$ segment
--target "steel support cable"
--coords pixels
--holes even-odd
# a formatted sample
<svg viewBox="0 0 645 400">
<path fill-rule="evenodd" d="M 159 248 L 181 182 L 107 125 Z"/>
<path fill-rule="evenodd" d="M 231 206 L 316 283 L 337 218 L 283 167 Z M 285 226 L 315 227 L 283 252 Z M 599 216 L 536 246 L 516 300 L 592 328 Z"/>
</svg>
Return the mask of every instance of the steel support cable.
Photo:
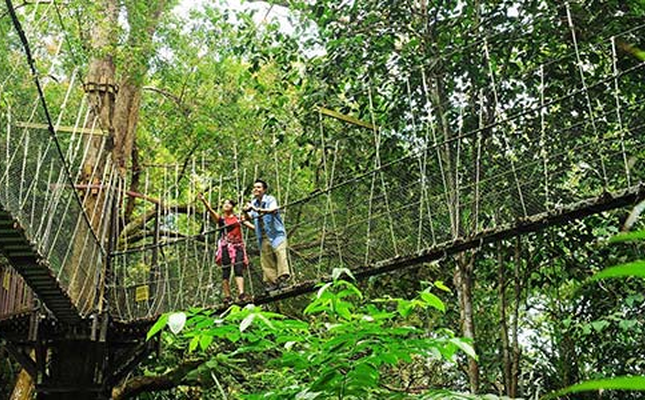
<svg viewBox="0 0 645 400">
<path fill-rule="evenodd" d="M 616 103 L 616 115 L 617 119 L 618 127 L 621 133 L 621 148 L 623 152 L 623 160 L 625 169 L 625 173 L 628 185 L 630 185 L 631 179 L 630 170 L 625 149 L 624 138 L 623 126 L 621 114 L 621 106 L 619 84 L 617 77 L 614 81 L 614 95 Z M 615 76 L 618 72 L 617 61 L 616 40 L 615 36 L 611 38 L 612 56 L 612 71 Z"/>
<path fill-rule="evenodd" d="M 186 275 L 188 276 L 184 276 L 184 278 L 190 277 L 190 275 Z M 398 212 L 398 209 L 397 210 Z"/>
<path fill-rule="evenodd" d="M 115 256 L 149 250 L 158 247 L 164 247 L 173 245 L 181 242 L 199 237 L 200 236 L 194 237 L 187 237 L 165 242 L 155 246 L 154 245 L 131 249 L 125 251 L 112 253 Z M 594 145 L 596 143 L 587 143 L 578 145 L 572 149 L 566 149 L 558 153 L 550 154 L 551 158 L 567 155 L 570 151 L 577 151 Z M 480 180 L 480 184 L 497 181 L 504 181 L 504 176 L 512 173 L 512 171 L 505 171 L 482 180 Z M 540 158 L 524 164 L 519 169 L 524 169 L 541 162 Z M 410 188 L 418 182 L 412 179 L 407 186 L 397 186 L 397 188 L 402 189 Z M 432 202 L 439 199 L 446 194 L 437 194 L 429 197 L 429 201 Z M 472 188 L 472 185 L 461 186 L 462 192 Z M 211 232 L 206 232 L 205 235 L 215 234 L 219 232 L 219 229 Z M 380 197 L 376 197 L 377 201 Z M 322 215 L 319 219 L 323 219 Z"/>
<path fill-rule="evenodd" d="M 64 222 L 64 218 L 61 218 L 60 223 L 52 241 L 52 247 L 46 257 L 50 257 L 54 246 L 57 242 L 60 235 L 63 230 Z M 68 215 L 69 209 L 73 201 L 74 197 L 70 196 L 66 204 L 63 215 Z M 59 175 L 59 179 L 58 183 L 59 187 L 63 187 L 66 177 L 62 169 Z M 83 157 L 81 163 L 82 165 L 87 156 L 91 143 L 88 141 L 84 151 Z M 74 182 L 78 181 L 82 172 L 80 168 L 75 178 L 70 177 L 69 181 Z M 79 212 L 77 226 L 81 223 L 84 214 L 84 211 L 82 216 Z M 61 264 L 61 268 L 58 272 L 58 277 L 60 277 L 65 264 Z M 55 216 L 55 210 L 57 209 L 57 205 L 53 208 L 54 212 L 51 212 L 52 220 Z M 79 206 L 83 209 L 81 198 L 77 196 L 79 200 Z M 72 183 L 71 189 L 76 195 L 77 193 Z M 63 189 L 58 189 L 62 196 Z M 72 236 L 75 239 L 76 229 Z M 92 224 L 89 220 L 87 224 Z"/>
<path fill-rule="evenodd" d="M 326 150 L 327 152 L 324 136 L 324 132 L 322 116 L 322 113 L 319 109 L 318 114 L 319 129 L 321 140 L 321 146 L 322 152 L 321 156 L 323 165 L 323 170 L 325 177 L 325 187 L 330 187 L 329 180 L 327 171 L 326 154 Z M 321 258 L 319 260 L 318 267 L 319 269 L 321 264 L 322 258 L 323 250 L 325 242 L 327 229 L 327 218 L 328 212 L 324 212 L 322 217 L 324 217 L 323 222 L 320 243 L 320 251 L 319 253 Z M 320 273 L 320 270 L 317 272 Z"/>
<path fill-rule="evenodd" d="M 103 224 L 99 239 L 103 242 L 108 243 L 108 248 L 111 248 L 113 239 L 111 236 L 113 228 L 114 203 L 116 200 L 117 192 L 114 190 L 106 190 L 106 200 L 103 202 L 101 215 L 108 216 L 107 221 L 109 222 Z M 104 271 L 96 271 L 96 281 L 100 283 L 97 288 L 97 301 L 96 308 L 99 314 L 103 311 L 104 307 L 109 309 L 109 297 L 105 290 L 106 283 L 110 277 L 106 275 L 113 273 L 109 270 L 110 265 L 105 265 Z M 114 165 L 109 165 L 111 166 L 105 169 L 110 171 L 108 181 L 108 188 L 113 188 L 114 180 L 118 179 L 118 172 Z M 102 262 L 106 263 L 112 263 L 107 256 Z"/>
<path fill-rule="evenodd" d="M 502 113 L 499 101 L 496 85 L 495 75 L 493 70 L 492 61 L 489 52 L 488 45 L 485 41 L 484 46 L 484 50 L 486 58 L 488 62 L 488 68 L 490 79 L 491 79 L 492 89 L 495 105 L 495 112 L 496 116 L 503 120 Z M 506 135 L 502 135 L 506 146 L 506 149 L 513 174 L 514 179 L 517 185 L 519 199 L 526 217 L 527 212 L 522 192 L 519 186 L 514 159 L 513 161 L 514 152 L 510 145 L 509 141 Z"/>
<path fill-rule="evenodd" d="M 432 134 L 433 143 L 432 147 L 435 151 L 445 194 L 446 194 L 445 200 L 451 222 L 451 229 L 455 228 L 454 214 L 450 212 L 450 207 L 448 193 L 448 181 L 446 178 L 446 172 L 444 166 L 444 161 L 441 152 L 441 147 L 445 149 L 444 151 L 449 152 L 448 144 L 452 142 L 447 142 L 448 138 L 444 137 L 444 143 L 440 148 L 438 138 L 436 132 L 436 123 L 432 123 L 434 116 L 432 103 L 430 100 L 429 86 L 426 78 L 425 71 L 422 70 L 422 84 L 424 93 L 425 105 L 427 111 L 428 125 L 430 126 L 430 130 Z M 440 97 L 436 101 L 441 102 Z M 427 143 L 426 146 L 431 147 Z M 440 116 L 436 118 L 442 118 Z"/>
<path fill-rule="evenodd" d="M 483 127 L 471 130 L 461 135 L 450 138 L 428 146 L 427 149 L 435 149 L 440 146 L 444 146 L 455 141 L 473 137 L 480 133 L 484 133 L 488 130 L 510 122 L 523 116 L 530 115 L 548 107 L 574 97 L 579 94 L 585 91 L 581 89 L 577 89 L 569 92 L 565 95 L 547 102 L 543 106 L 539 106 L 534 109 L 527 109 L 512 115 L 503 120 L 488 124 Z M 426 148 L 422 148 L 408 155 L 384 164 L 379 169 L 375 169 L 358 174 L 352 178 L 337 184 L 333 188 L 320 189 L 311 195 L 295 201 L 287 206 L 291 206 L 309 200 L 309 197 L 318 196 L 338 187 L 352 184 L 366 176 L 378 173 L 381 169 L 386 168 L 393 164 L 412 159 L 418 156 Z M 617 76 L 612 75 L 601 80 L 589 86 L 589 89 L 605 84 L 612 80 L 629 74 L 645 67 L 645 61 L 620 72 Z M 512 136 L 521 135 L 521 132 L 508 134 Z"/>
<path fill-rule="evenodd" d="M 197 237 L 187 237 L 165 242 L 158 245 L 154 245 L 131 249 L 125 251 L 112 253 L 114 256 L 145 251 L 158 247 L 164 247 L 169 246 L 188 240 L 196 238 Z M 572 149 L 566 149 L 559 153 L 555 153 L 550 155 L 551 158 L 567 155 L 570 151 L 577 151 L 587 147 L 593 146 L 596 143 L 587 143 L 579 145 Z M 513 173 L 510 171 L 506 171 L 479 181 L 480 184 L 497 181 L 503 181 L 504 176 Z M 541 162 L 540 158 L 528 163 L 523 164 L 518 171 L 522 169 L 528 168 L 533 165 Z M 446 195 L 443 194 L 436 194 L 429 197 L 429 201 L 437 200 Z M 402 189 L 410 188 L 416 184 L 416 181 L 410 181 L 409 185 L 405 186 L 397 186 L 397 188 Z M 472 188 L 472 185 L 461 186 L 461 191 L 467 191 L 467 189 Z M 218 230 L 210 232 L 207 232 L 206 235 L 217 233 L 220 231 Z M 322 215 L 319 219 L 323 219 Z"/>
<path fill-rule="evenodd" d="M 535 67 L 533 67 L 525 71 L 518 75 L 512 76 L 507 78 L 517 82 L 524 82 L 531 76 L 537 72 L 538 74 L 542 67 L 548 66 L 553 64 L 556 65 L 560 65 L 564 59 L 577 56 L 575 51 L 571 51 L 562 56 L 550 60 Z M 645 23 L 613 35 L 612 36 L 620 36 L 632 33 L 645 27 Z M 597 45 L 603 45 L 605 41 L 609 40 L 610 36 L 604 36 L 599 38 L 597 42 L 591 43 L 590 46 Z M 449 99 L 444 102 L 438 104 L 442 106 L 448 106 L 453 105 Z M 487 38 L 485 37 L 476 43 L 483 45 L 485 39 Z M 423 75 L 426 69 L 422 67 L 418 67 Z M 438 75 L 437 78 L 445 78 L 445 75 Z M 408 66 L 409 70 L 414 70 L 414 67 Z M 355 92 L 359 94 L 364 92 Z M 608 49 L 606 50 L 610 51 L 612 50 Z M 601 52 L 599 50 L 595 52 Z"/>
<path fill-rule="evenodd" d="M 13 24 L 17 31 L 25 52 L 27 59 L 39 96 L 47 124 L 50 134 L 54 141 L 56 149 L 61 160 L 64 160 L 64 154 L 57 138 L 49 111 L 35 65 L 27 39 L 13 7 L 12 0 L 5 0 Z M 98 243 L 98 238 L 92 228 L 88 218 L 81 205 L 82 203 L 77 193 L 74 190 L 74 195 L 84 216 L 85 222 L 90 228 L 91 233 L 94 239 Z M 71 178 L 71 172 L 68 166 L 63 161 L 63 168 L 67 176 L 70 185 L 75 185 Z M 99 244 L 104 254 L 106 251 L 99 242 Z"/>
<path fill-rule="evenodd" d="M 479 225 L 480 187 L 481 159 L 482 141 L 483 143 L 482 135 L 481 133 L 477 135 L 477 151 L 475 163 L 476 172 L 475 175 L 475 204 L 474 211 L 473 230 L 477 230 Z M 479 127 L 483 126 L 484 122 L 484 100 L 483 89 L 480 89 L 479 96 L 479 106 L 478 125 Z"/>
<path fill-rule="evenodd" d="M 420 192 L 419 214 L 418 235 L 417 250 L 420 250 L 422 241 L 421 238 L 424 207 L 425 187 L 425 174 L 422 157 L 418 157 L 419 171 L 421 179 Z M 414 109 L 412 100 L 412 96 L 410 84 L 409 77 L 406 77 L 406 84 L 408 103 L 410 111 L 410 118 L 412 125 L 412 129 L 415 133 L 417 130 L 416 122 L 414 116 Z"/>
<path fill-rule="evenodd" d="M 462 137 L 466 136 L 467 135 L 462 135 Z M 617 79 L 617 77 L 614 78 Z M 545 104 L 545 106 L 546 106 L 546 105 Z"/>
<path fill-rule="evenodd" d="M 45 159 L 45 156 L 48 154 L 52 141 L 48 139 L 46 149 L 42 153 L 42 157 L 37 157 L 37 168 L 36 173 L 32 180 L 29 188 L 25 197 L 29 197 L 29 194 L 39 181 L 39 174 L 41 166 Z M 73 79 L 66 92 L 62 107 L 57 122 L 57 127 L 62 117 L 63 111 L 65 108 L 70 95 L 71 89 L 73 85 Z M 27 200 L 26 198 L 25 201 L 19 208 L 21 210 L 24 206 Z M 30 226 L 33 226 L 33 214 L 30 222 Z M 35 203 L 35 197 L 33 197 L 33 203 Z M 32 209 L 32 215 L 33 213 L 33 207 Z"/>
<path fill-rule="evenodd" d="M 591 100 L 584 75 L 583 65 L 578 46 L 577 37 L 570 9 L 569 2 L 566 2 L 566 6 L 567 18 L 571 33 L 577 61 L 582 86 L 585 93 L 590 120 L 595 134 L 598 136 L 598 131 L 596 125 L 596 119 Z M 601 152 L 600 157 L 601 166 L 603 174 L 603 178 L 607 181 L 606 169 L 603 155 Z M 608 185 L 606 181 L 604 185 Z"/>
<path fill-rule="evenodd" d="M 570 151 L 574 151 L 577 153 L 586 148 L 592 149 L 595 143 L 587 143 L 578 145 L 571 149 L 566 149 L 559 153 L 554 154 L 550 155 L 554 158 L 562 156 L 566 156 Z M 528 168 L 532 164 L 538 165 L 541 161 L 540 159 L 536 159 L 530 163 L 525 164 L 520 168 Z M 532 180 L 528 180 L 526 181 L 519 181 L 521 186 L 525 186 L 529 183 L 535 182 Z M 565 165 L 559 171 L 570 170 L 570 166 Z M 357 224 L 360 224 L 370 219 L 368 218 L 354 222 Z M 499 177 L 494 177 L 488 178 L 488 180 L 500 181 Z M 511 187 L 505 190 L 513 190 Z M 606 139 L 605 141 L 610 142 L 610 139 Z M 558 170 L 553 171 L 558 173 Z M 399 189 L 406 189 L 404 187 Z M 615 137 L 614 140 L 618 140 Z M 438 197 L 443 195 L 437 195 Z M 506 192 L 501 192 L 502 194 Z"/>
</svg>

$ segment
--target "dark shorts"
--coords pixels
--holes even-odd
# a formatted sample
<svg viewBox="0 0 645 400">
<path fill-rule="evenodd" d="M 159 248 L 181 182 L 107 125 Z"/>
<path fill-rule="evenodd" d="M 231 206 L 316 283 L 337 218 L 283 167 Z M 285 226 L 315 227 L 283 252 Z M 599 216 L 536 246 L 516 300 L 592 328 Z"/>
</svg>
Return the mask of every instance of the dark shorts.
<svg viewBox="0 0 645 400">
<path fill-rule="evenodd" d="M 231 271 L 233 268 L 236 277 L 242 277 L 244 268 L 244 254 L 243 249 L 238 247 L 236 250 L 235 261 L 234 265 L 232 265 L 229 253 L 226 248 L 222 253 L 222 279 L 226 280 L 230 279 Z"/>
</svg>

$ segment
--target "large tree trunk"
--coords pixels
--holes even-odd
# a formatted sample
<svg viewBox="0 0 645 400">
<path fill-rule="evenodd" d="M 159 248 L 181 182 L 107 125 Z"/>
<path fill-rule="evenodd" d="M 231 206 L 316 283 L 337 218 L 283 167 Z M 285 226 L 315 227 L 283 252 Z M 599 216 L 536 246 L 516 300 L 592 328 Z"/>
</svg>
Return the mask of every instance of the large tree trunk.
<svg viewBox="0 0 645 400">
<path fill-rule="evenodd" d="M 32 400 L 34 393 L 34 386 L 30 375 L 25 371 L 27 370 L 22 369 L 19 374 L 10 398 L 10 400 Z"/>
<path fill-rule="evenodd" d="M 128 53 L 133 58 L 138 58 L 122 64 L 128 69 L 122 72 L 122 78 L 117 86 L 117 71 L 113 54 L 117 44 L 118 17 L 122 6 L 117 0 L 100 0 L 94 6 L 93 12 L 99 19 L 92 24 L 89 47 L 93 50 L 93 57 L 90 61 L 85 83 L 85 89 L 91 109 L 87 129 L 94 125 L 109 135 L 108 140 L 98 135 L 85 137 L 88 152 L 83 162 L 79 180 L 81 184 L 101 185 L 107 162 L 109 158 L 117 168 L 121 178 L 125 176 L 135 142 L 136 126 L 138 118 L 143 78 L 147 71 L 147 61 L 151 54 L 152 49 L 150 45 L 161 14 L 166 8 L 167 1 L 147 2 L 145 8 L 126 11 L 141 14 L 136 17 L 145 19 L 145 25 L 136 27 L 132 23 L 128 45 L 133 49 L 145 49 L 141 51 Z M 110 217 L 103 213 L 106 192 L 99 190 L 84 190 L 81 194 L 83 205 L 96 232 L 101 232 L 104 224 L 109 223 Z M 84 283 L 89 278 L 74 273 L 70 280 L 69 291 L 72 298 L 80 299 L 91 308 L 101 309 L 100 299 L 96 297 L 97 288 Z M 34 391 L 33 384 L 27 372 L 23 371 L 14 391 L 16 399 L 30 399 Z M 83 245 L 79 244 L 73 254 L 81 258 Z"/>
<path fill-rule="evenodd" d="M 518 394 L 518 383 L 520 372 L 519 362 L 521 353 L 520 350 L 518 338 L 519 312 L 522 290 L 522 283 L 520 275 L 521 263 L 522 263 L 521 250 L 521 236 L 516 237 L 514 277 L 514 304 L 512 326 L 512 350 L 513 348 L 510 381 L 509 396 L 514 399 Z"/>
<path fill-rule="evenodd" d="M 458 289 L 460 308 L 460 317 L 463 337 L 472 340 L 472 345 L 476 350 L 475 341 L 475 327 L 472 290 L 473 284 L 473 273 L 475 258 L 475 253 L 469 254 L 462 253 L 457 258 L 457 266 L 455 274 L 455 285 Z M 479 392 L 479 367 L 476 359 L 468 358 L 468 373 L 470 389 L 473 394 Z"/>
<path fill-rule="evenodd" d="M 510 347 L 506 309 L 507 308 L 506 295 L 506 282 L 504 270 L 505 270 L 503 251 L 501 242 L 497 242 L 497 249 L 498 273 L 498 295 L 500 319 L 500 337 L 502 345 L 502 369 L 505 394 L 510 396 L 512 362 L 510 352 Z"/>
</svg>

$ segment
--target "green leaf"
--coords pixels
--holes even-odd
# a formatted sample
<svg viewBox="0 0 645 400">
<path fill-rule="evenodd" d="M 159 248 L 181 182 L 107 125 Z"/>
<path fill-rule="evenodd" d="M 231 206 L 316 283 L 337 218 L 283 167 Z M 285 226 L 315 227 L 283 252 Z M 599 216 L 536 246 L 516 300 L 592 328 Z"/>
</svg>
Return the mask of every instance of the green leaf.
<svg viewBox="0 0 645 400">
<path fill-rule="evenodd" d="M 636 277 L 645 278 L 645 260 L 638 260 L 638 261 L 627 263 L 608 268 L 603 270 L 591 277 L 591 280 L 594 281 L 602 279 L 620 277 Z"/>
<path fill-rule="evenodd" d="M 421 292 L 421 298 L 430 306 L 434 308 L 443 312 L 445 312 L 446 311 L 445 304 L 435 295 L 431 293 L 427 292 L 423 291 L 425 292 Z"/>
<path fill-rule="evenodd" d="M 557 398 L 567 394 L 580 392 L 600 390 L 600 389 L 638 391 L 645 391 L 645 376 L 624 376 L 583 382 L 579 384 L 573 385 L 554 393 L 548 395 L 543 398 L 545 400 Z"/>
<path fill-rule="evenodd" d="M 197 347 L 199 344 L 200 338 L 199 336 L 196 336 L 190 341 L 189 346 L 189 352 L 193 352 Z"/>
<path fill-rule="evenodd" d="M 645 229 L 640 231 L 626 232 L 622 232 L 616 235 L 609 239 L 609 243 L 617 243 L 621 242 L 637 240 L 641 240 L 645 239 Z"/>
<path fill-rule="evenodd" d="M 638 324 L 638 320 L 634 320 L 633 319 L 629 320 L 622 320 L 619 322 L 619 326 L 621 329 L 626 331 L 631 330 Z"/>
<path fill-rule="evenodd" d="M 460 349 L 465 352 L 468 356 L 476 360 L 478 358 L 476 353 L 474 349 L 470 344 L 465 342 L 463 339 L 457 338 L 452 338 L 451 337 L 450 342 L 454 344 Z"/>
<path fill-rule="evenodd" d="M 441 290 L 451 293 L 451 290 L 442 282 L 444 281 L 435 281 L 434 284 L 435 287 Z"/>
<path fill-rule="evenodd" d="M 148 340 L 160 331 L 167 325 L 169 315 L 170 314 L 166 313 L 161 315 L 157 321 L 148 332 L 146 338 L 146 340 Z"/>
<path fill-rule="evenodd" d="M 413 306 L 412 302 L 405 300 L 398 300 L 397 309 L 397 310 L 402 317 L 406 317 L 409 316 L 412 311 L 413 307 Z"/>
<path fill-rule="evenodd" d="M 323 390 L 335 379 L 340 376 L 335 367 L 323 372 L 321 376 L 311 385 L 311 389 L 315 391 Z"/>
<path fill-rule="evenodd" d="M 611 324 L 608 321 L 604 320 L 598 320 L 591 323 L 592 326 L 595 331 L 600 333 L 601 332 L 608 326 Z"/>
<path fill-rule="evenodd" d="M 394 354 L 387 352 L 386 352 L 379 355 L 379 358 L 384 362 L 391 365 L 396 365 L 398 361 L 398 358 Z"/>
<path fill-rule="evenodd" d="M 213 341 L 213 336 L 207 335 L 202 335 L 199 341 L 199 345 L 202 351 L 205 351 L 210 345 Z"/>
</svg>

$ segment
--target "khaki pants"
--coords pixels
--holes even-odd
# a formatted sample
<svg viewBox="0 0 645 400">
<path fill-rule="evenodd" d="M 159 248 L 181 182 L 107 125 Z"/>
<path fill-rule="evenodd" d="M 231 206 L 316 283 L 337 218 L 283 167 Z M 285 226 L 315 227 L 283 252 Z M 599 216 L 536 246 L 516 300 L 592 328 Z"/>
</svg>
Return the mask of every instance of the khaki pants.
<svg viewBox="0 0 645 400">
<path fill-rule="evenodd" d="M 274 249 L 271 245 L 269 240 L 265 238 L 262 240 L 261 257 L 261 265 L 263 272 L 263 281 L 273 284 L 277 283 L 277 278 L 281 276 L 290 276 L 287 254 L 287 240 L 284 241 Z"/>
</svg>

